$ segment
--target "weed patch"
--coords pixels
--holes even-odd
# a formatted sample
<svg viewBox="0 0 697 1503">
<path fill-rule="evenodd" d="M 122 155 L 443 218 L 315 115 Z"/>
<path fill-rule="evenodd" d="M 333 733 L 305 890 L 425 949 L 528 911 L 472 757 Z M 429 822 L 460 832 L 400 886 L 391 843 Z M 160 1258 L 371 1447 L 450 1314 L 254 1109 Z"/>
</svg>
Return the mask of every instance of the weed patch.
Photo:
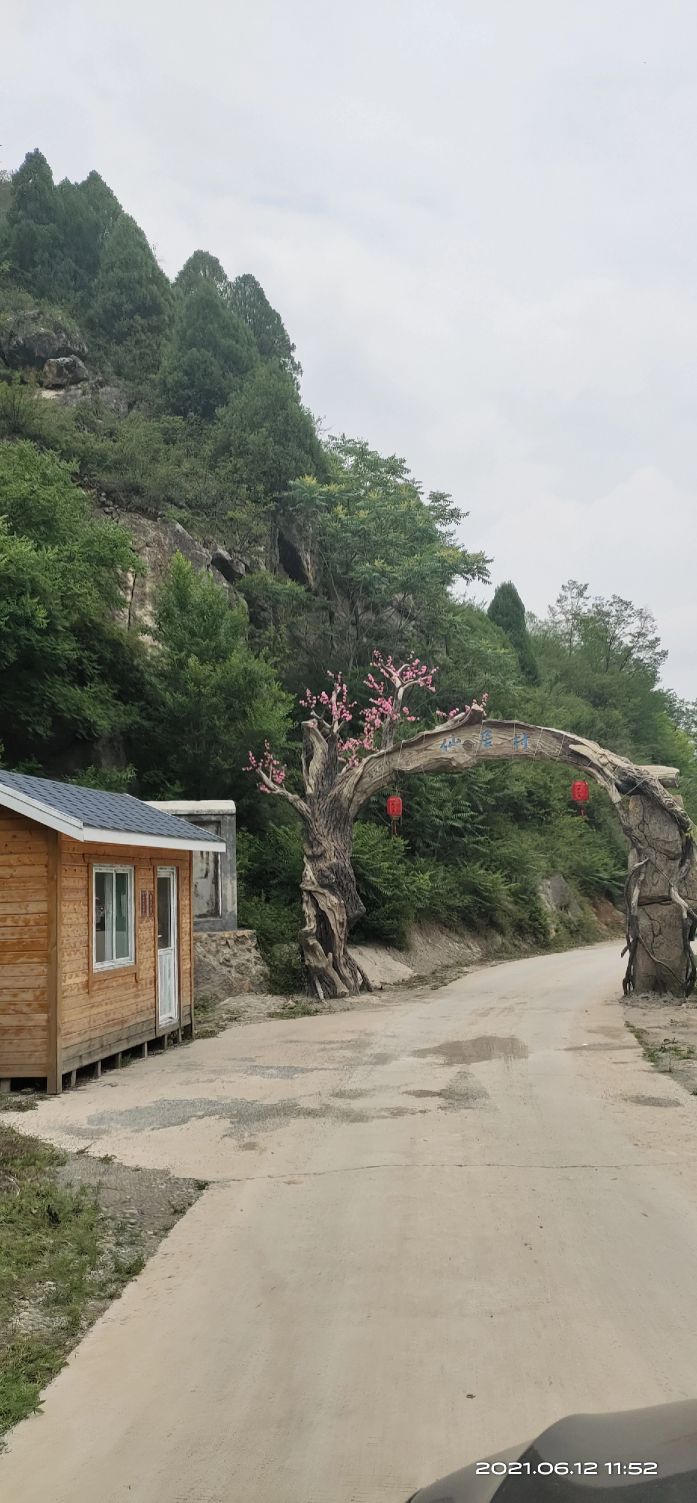
<svg viewBox="0 0 697 1503">
<path fill-rule="evenodd" d="M 162 1236 L 195 1199 L 198 1191 L 192 1181 L 172 1181 L 168 1175 L 152 1175 L 152 1184 L 134 1170 L 86 1157 L 68 1156 L 37 1139 L 20 1135 L 4 1122 L 0 1124 L 0 1434 L 39 1407 L 41 1391 L 63 1366 L 69 1352 L 104 1308 L 140 1270 Z M 136 1180 L 142 1209 L 133 1193 Z"/>
</svg>

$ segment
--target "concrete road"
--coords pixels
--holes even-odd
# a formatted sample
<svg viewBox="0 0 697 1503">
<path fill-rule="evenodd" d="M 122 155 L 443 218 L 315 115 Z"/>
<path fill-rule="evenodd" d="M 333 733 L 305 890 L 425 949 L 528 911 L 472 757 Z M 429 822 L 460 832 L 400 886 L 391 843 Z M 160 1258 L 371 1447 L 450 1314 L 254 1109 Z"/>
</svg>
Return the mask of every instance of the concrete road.
<svg viewBox="0 0 697 1503">
<path fill-rule="evenodd" d="M 621 966 L 615 944 L 483 969 L 437 993 L 335 1015 L 249 1026 L 135 1066 L 43 1106 L 20 1125 L 71 1146 L 206 1177 L 213 1182 L 124 1295 L 100 1320 L 47 1393 L 43 1413 L 18 1426 L 0 1463 L 0 1497 L 22 1503 L 401 1503 L 417 1485 L 487 1452 L 525 1439 L 565 1412 L 642 1405 L 694 1396 L 697 1386 L 697 1101 L 649 1068 L 622 1023 L 616 1000 Z"/>
</svg>

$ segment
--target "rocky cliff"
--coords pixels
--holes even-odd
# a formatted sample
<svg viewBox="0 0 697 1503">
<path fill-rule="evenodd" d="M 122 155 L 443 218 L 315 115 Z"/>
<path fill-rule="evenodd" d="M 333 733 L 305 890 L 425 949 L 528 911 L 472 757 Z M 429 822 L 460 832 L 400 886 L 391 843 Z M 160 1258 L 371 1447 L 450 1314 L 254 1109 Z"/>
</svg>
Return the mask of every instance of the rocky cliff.
<svg viewBox="0 0 697 1503">
<path fill-rule="evenodd" d="M 157 592 L 165 577 L 171 560 L 177 552 L 181 553 L 197 571 L 209 574 L 237 607 L 245 604 L 234 583 L 245 575 L 246 566 L 243 561 L 235 558 L 212 539 L 198 540 L 177 521 L 151 517 L 119 507 L 102 495 L 99 503 L 101 512 L 129 531 L 143 566 L 141 572 L 128 574 L 125 586 L 125 606 L 119 618 L 120 624 L 130 631 L 147 632 L 153 626 Z"/>
</svg>

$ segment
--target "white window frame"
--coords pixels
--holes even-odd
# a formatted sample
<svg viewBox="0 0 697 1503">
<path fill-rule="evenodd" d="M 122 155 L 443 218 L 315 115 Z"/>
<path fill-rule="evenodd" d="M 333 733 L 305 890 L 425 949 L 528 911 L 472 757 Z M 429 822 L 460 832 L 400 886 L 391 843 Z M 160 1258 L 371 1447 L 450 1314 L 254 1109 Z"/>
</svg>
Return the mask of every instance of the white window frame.
<svg viewBox="0 0 697 1503">
<path fill-rule="evenodd" d="M 135 891 L 134 870 L 133 865 L 122 865 L 110 863 L 99 863 L 92 867 L 92 959 L 94 972 L 101 972 L 133 966 L 135 962 L 135 938 L 136 924 L 134 895 Z M 101 874 L 126 874 L 128 879 L 129 947 L 128 956 L 112 960 L 98 961 L 96 957 L 96 877 Z M 112 934 L 112 951 L 114 947 Z"/>
</svg>

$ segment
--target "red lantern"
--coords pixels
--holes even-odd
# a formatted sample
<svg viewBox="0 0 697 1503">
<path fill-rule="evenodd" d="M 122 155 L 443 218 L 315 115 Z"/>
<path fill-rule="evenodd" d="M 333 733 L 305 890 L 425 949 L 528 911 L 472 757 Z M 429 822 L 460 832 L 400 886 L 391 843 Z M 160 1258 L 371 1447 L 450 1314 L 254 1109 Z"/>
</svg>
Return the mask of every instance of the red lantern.
<svg viewBox="0 0 697 1503">
<path fill-rule="evenodd" d="M 398 795 L 390 795 L 386 801 L 386 811 L 389 817 L 394 820 L 401 818 L 403 809 L 402 798 Z"/>
<path fill-rule="evenodd" d="M 580 780 L 574 782 L 571 788 L 571 797 L 574 802 L 578 804 L 584 804 L 588 802 L 589 798 L 589 787 L 587 782 Z"/>
</svg>

